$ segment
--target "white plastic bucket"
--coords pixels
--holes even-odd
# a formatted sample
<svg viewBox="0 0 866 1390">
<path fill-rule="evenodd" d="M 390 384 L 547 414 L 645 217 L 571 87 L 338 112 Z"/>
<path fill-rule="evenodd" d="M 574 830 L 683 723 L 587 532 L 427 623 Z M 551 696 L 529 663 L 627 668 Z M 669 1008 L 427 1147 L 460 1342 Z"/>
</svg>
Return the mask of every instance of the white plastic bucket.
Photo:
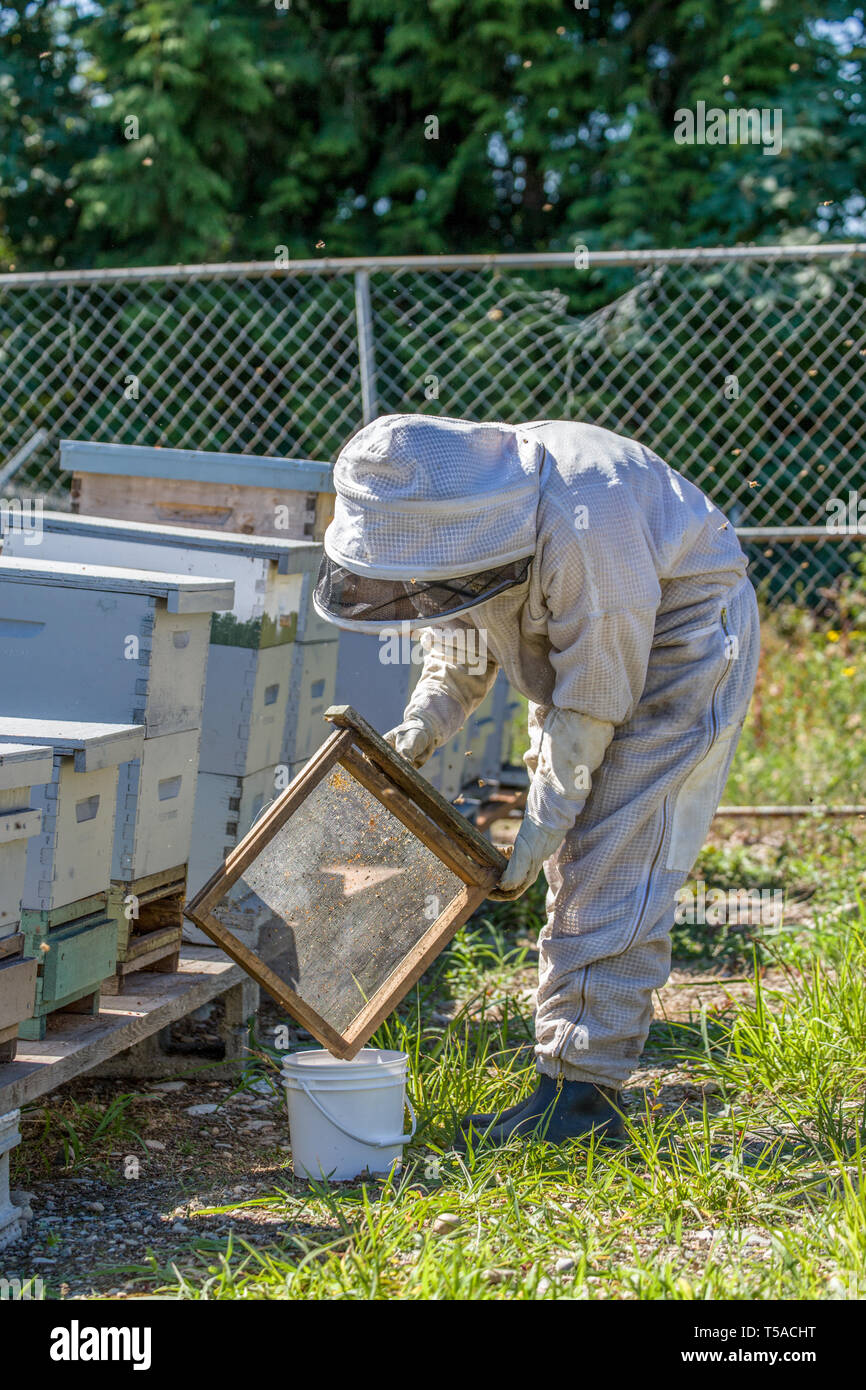
<svg viewBox="0 0 866 1390">
<path fill-rule="evenodd" d="M 366 1171 L 372 1174 L 387 1172 L 401 1162 L 403 1145 L 413 1137 L 417 1121 L 406 1093 L 407 1056 L 404 1052 L 364 1048 L 350 1061 L 338 1059 L 325 1050 L 309 1050 L 288 1055 L 283 1059 L 282 1070 L 287 1096 L 294 1176 L 341 1181 L 353 1179 Z M 408 1134 L 403 1132 L 404 1107 L 409 1107 L 413 1126 Z"/>
</svg>

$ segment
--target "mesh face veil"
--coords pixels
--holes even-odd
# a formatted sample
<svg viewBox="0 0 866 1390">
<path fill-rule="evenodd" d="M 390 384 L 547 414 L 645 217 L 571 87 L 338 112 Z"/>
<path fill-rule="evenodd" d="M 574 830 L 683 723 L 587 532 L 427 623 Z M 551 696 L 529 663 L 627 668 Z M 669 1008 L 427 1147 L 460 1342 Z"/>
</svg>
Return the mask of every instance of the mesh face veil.
<svg viewBox="0 0 866 1390">
<path fill-rule="evenodd" d="M 529 573 L 530 557 L 477 573 L 446 579 L 390 580 L 357 574 L 324 555 L 314 596 L 314 605 L 321 616 L 344 628 L 375 632 L 392 625 L 407 623 L 412 627 L 422 627 L 464 612 L 523 582 Z"/>
</svg>

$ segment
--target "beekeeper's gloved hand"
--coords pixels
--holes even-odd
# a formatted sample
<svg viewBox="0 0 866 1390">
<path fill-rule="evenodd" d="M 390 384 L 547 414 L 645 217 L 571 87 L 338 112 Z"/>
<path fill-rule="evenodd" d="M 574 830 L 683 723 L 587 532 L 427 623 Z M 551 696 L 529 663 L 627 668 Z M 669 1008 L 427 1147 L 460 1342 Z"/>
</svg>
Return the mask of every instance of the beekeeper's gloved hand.
<svg viewBox="0 0 866 1390">
<path fill-rule="evenodd" d="M 410 717 L 394 728 L 384 734 L 384 740 L 416 768 L 420 768 L 435 751 L 436 743 L 432 730 L 420 717 Z"/>
<path fill-rule="evenodd" d="M 600 765 L 614 732 L 614 726 L 570 710 L 550 708 L 544 718 L 536 745 L 528 762 L 532 774 L 525 816 L 514 845 L 510 861 L 497 886 L 489 895 L 500 900 L 516 898 L 534 883 L 544 863 L 556 853 L 583 808 L 591 786 L 591 776 Z"/>
<path fill-rule="evenodd" d="M 508 864 L 496 888 L 490 892 L 489 897 L 499 900 L 511 900 L 520 896 L 534 884 L 545 861 L 554 855 L 563 841 L 565 834 L 562 830 L 552 830 L 536 822 L 526 815 L 516 838 Z"/>
</svg>

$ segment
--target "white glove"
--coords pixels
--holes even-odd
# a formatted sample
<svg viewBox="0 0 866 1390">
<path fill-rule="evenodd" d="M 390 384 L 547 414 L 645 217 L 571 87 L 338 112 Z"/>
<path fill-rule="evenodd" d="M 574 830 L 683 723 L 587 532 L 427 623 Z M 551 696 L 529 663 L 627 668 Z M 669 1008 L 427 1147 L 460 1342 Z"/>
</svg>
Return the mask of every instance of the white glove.
<svg viewBox="0 0 866 1390">
<path fill-rule="evenodd" d="M 556 853 L 565 837 L 565 831 L 553 830 L 536 822 L 526 815 L 516 838 L 508 864 L 498 884 L 487 896 L 500 900 L 511 900 L 518 897 L 534 884 L 544 863 Z"/>
<path fill-rule="evenodd" d="M 411 717 L 383 735 L 385 741 L 399 754 L 416 768 L 420 768 L 436 749 L 436 743 L 432 732 L 427 724 L 418 717 Z"/>
</svg>

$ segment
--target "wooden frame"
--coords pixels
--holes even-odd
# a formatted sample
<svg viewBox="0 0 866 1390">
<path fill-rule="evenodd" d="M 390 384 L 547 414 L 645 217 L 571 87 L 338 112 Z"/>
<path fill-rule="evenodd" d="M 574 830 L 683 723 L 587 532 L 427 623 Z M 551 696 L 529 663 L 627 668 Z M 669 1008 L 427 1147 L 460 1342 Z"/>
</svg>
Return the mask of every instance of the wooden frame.
<svg viewBox="0 0 866 1390">
<path fill-rule="evenodd" d="M 324 714 L 336 729 L 289 786 L 267 810 L 185 909 L 186 915 L 250 975 L 298 1022 L 333 1054 L 346 1060 L 354 1057 L 498 881 L 508 861 L 349 706 L 333 706 Z M 340 765 L 402 823 L 458 878 L 464 885 L 342 1032 L 337 1031 L 276 974 L 261 958 L 213 915 L 213 909 L 336 763 Z"/>
</svg>

